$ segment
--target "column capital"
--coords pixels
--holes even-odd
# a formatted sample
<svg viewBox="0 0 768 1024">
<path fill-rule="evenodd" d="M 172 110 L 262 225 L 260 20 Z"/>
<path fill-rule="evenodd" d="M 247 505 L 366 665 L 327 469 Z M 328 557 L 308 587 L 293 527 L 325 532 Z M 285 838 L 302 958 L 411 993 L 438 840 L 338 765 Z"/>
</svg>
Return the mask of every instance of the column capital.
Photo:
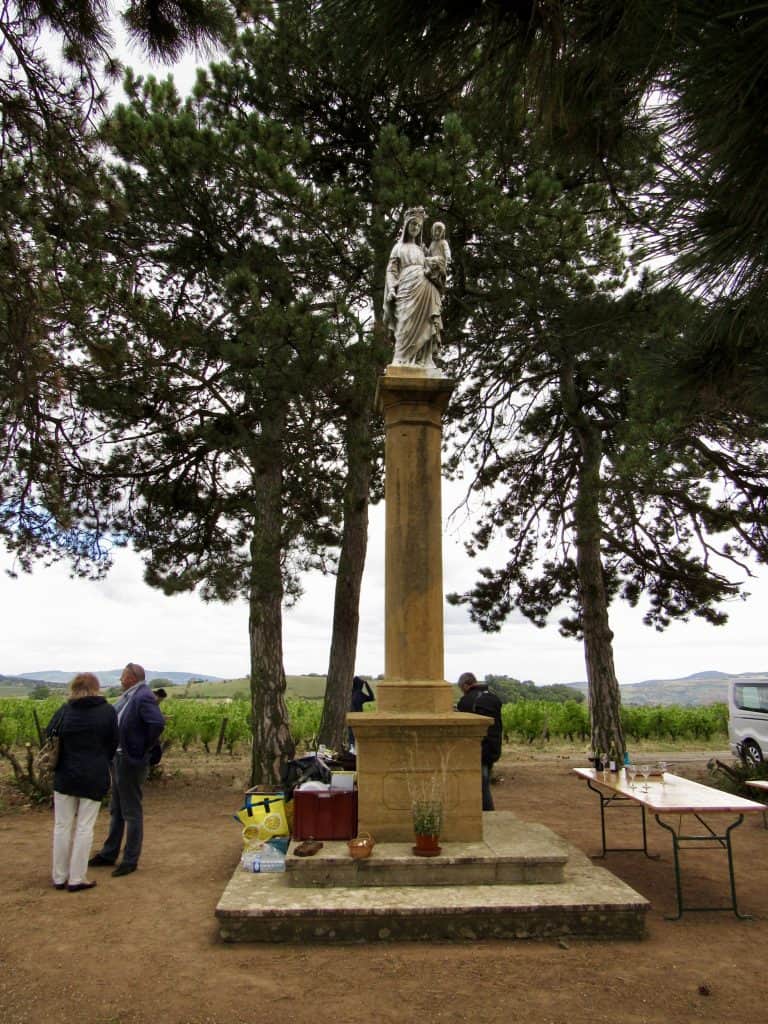
<svg viewBox="0 0 768 1024">
<path fill-rule="evenodd" d="M 444 413 L 455 386 L 455 381 L 438 372 L 423 370 L 417 367 L 389 365 L 386 369 L 384 375 L 379 378 L 376 397 L 376 405 L 379 411 L 385 414 L 395 406 L 405 403 L 423 405 L 437 410 L 440 415 Z"/>
</svg>

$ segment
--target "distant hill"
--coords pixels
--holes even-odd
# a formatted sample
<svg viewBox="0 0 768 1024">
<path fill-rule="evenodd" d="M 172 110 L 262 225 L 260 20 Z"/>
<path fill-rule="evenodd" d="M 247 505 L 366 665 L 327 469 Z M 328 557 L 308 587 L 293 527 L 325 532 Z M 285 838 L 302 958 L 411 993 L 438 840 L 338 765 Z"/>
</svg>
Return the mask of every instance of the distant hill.
<svg viewBox="0 0 768 1024">
<path fill-rule="evenodd" d="M 57 686 L 66 686 L 78 671 L 46 670 L 20 674 L 15 676 L 0 676 L 0 684 L 17 683 L 31 687 L 41 684 Z M 185 685 L 191 680 L 198 680 L 206 682 L 220 682 L 223 677 L 215 676 L 199 673 L 145 669 L 147 681 L 151 682 L 155 679 L 162 679 L 173 685 Z M 103 687 L 107 688 L 118 684 L 124 668 L 116 668 L 109 670 L 98 670 L 94 672 Z"/>
<path fill-rule="evenodd" d="M 43 684 L 46 682 L 42 677 L 36 676 L 34 678 L 30 676 L 4 675 L 0 673 L 0 685 L 4 686 L 8 685 L 25 686 Z"/>
<path fill-rule="evenodd" d="M 651 679 L 635 683 L 621 684 L 622 703 L 637 705 L 702 705 L 726 701 L 729 680 L 744 679 L 768 680 L 768 671 L 733 674 L 712 670 L 693 673 L 683 678 L 671 679 Z M 187 695 L 218 698 L 247 693 L 249 689 L 249 678 L 226 679 L 201 673 L 155 670 L 147 670 L 147 679 L 151 684 L 160 679 L 171 685 L 187 687 Z M 14 696 L 25 697 L 35 686 L 46 685 L 55 689 L 63 689 L 76 673 L 57 670 L 47 670 L 15 675 L 0 675 L 0 696 Z M 287 676 L 288 696 L 322 700 L 325 690 L 325 677 L 317 674 L 304 676 Z M 95 672 L 105 690 L 118 684 L 122 668 Z M 586 694 L 588 684 L 584 681 L 576 681 L 565 684 Z"/>
<path fill-rule="evenodd" d="M 694 673 L 680 679 L 655 679 L 629 684 L 620 684 L 622 703 L 638 705 L 703 705 L 719 702 L 726 702 L 729 682 L 734 679 L 755 679 L 768 681 L 768 672 L 755 672 L 732 674 L 712 670 Z M 566 684 L 585 693 L 588 684 L 582 681 Z"/>
<path fill-rule="evenodd" d="M 36 678 L 32 679 L 16 676 L 0 674 L 0 697 L 26 697 L 37 685 L 49 685 L 44 680 Z"/>
<path fill-rule="evenodd" d="M 218 682 L 193 683 L 185 689 L 185 696 L 193 698 L 197 697 L 218 699 L 240 695 L 247 695 L 250 690 L 250 682 L 248 677 Z M 286 676 L 286 695 L 290 697 L 299 697 L 312 700 L 322 700 L 325 693 L 326 677 L 314 674 L 309 676 Z"/>
</svg>

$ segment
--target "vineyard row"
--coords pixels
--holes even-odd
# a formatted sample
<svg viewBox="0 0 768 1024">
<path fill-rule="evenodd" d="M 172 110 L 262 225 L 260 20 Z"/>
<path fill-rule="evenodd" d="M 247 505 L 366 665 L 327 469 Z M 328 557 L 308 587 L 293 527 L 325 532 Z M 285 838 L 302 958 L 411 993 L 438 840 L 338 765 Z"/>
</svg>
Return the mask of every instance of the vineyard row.
<svg viewBox="0 0 768 1024">
<path fill-rule="evenodd" d="M 162 706 L 168 722 L 162 740 L 186 750 L 193 746 L 202 746 L 209 752 L 225 750 L 232 753 L 239 744 L 250 744 L 250 704 L 247 700 L 213 703 L 169 698 Z M 708 740 L 727 732 L 727 707 L 723 703 L 698 707 L 666 706 L 624 706 L 621 713 L 623 730 L 628 743 L 644 740 Z M 503 705 L 502 716 L 505 742 L 530 742 L 559 739 L 586 743 L 590 735 L 588 710 L 585 704 L 574 702 L 520 701 Z M 13 747 L 39 743 L 38 727 L 43 730 L 62 701 L 57 697 L 39 701 L 20 698 L 0 698 L 0 746 Z M 287 705 L 292 735 L 299 750 L 312 749 L 319 729 L 322 703 L 289 697 Z"/>
</svg>

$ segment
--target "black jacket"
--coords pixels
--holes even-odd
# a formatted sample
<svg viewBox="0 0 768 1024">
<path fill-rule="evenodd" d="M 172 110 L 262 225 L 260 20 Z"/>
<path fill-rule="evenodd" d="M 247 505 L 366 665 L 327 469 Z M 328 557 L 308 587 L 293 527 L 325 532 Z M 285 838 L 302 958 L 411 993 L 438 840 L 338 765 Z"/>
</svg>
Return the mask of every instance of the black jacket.
<svg viewBox="0 0 768 1024">
<path fill-rule="evenodd" d="M 483 764 L 493 765 L 500 758 L 502 746 L 502 737 L 501 702 L 497 695 L 491 691 L 483 684 L 479 684 L 472 687 L 467 693 L 463 694 L 457 705 L 457 711 L 478 714 L 492 718 L 493 722 L 489 725 L 486 735 L 482 738 L 481 753 L 481 760 Z"/>
<path fill-rule="evenodd" d="M 110 780 L 109 766 L 118 745 L 117 716 L 112 706 L 101 696 L 88 696 L 67 702 L 54 714 L 46 730 L 48 735 L 58 728 L 60 739 L 60 754 L 54 777 L 54 791 L 65 794 L 100 801 L 109 790 Z"/>
</svg>

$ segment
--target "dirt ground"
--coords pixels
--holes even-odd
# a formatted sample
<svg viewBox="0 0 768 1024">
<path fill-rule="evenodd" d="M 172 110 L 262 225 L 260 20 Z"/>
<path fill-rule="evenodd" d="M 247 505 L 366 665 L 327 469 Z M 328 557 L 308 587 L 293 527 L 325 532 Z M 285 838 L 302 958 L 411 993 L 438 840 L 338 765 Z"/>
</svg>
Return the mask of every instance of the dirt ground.
<svg viewBox="0 0 768 1024">
<path fill-rule="evenodd" d="M 759 815 L 750 816 L 734 835 L 739 902 L 754 919 L 740 922 L 732 913 L 688 914 L 675 923 L 663 918 L 675 909 L 670 837 L 651 821 L 648 844 L 661 858 L 651 861 L 639 853 L 610 854 L 605 865 L 652 902 L 646 941 L 603 943 L 593 941 L 384 944 L 338 947 L 227 945 L 219 940 L 213 909 L 239 858 L 239 829 L 229 816 L 240 806 L 246 760 L 168 755 L 164 778 L 147 786 L 144 854 L 138 872 L 115 880 L 107 870 L 92 869 L 96 889 L 75 894 L 53 890 L 49 875 L 52 813 L 15 802 L 7 785 L 0 782 L 0 1024 L 255 1024 L 329 1024 L 453 1022 L 564 1024 L 672 1024 L 766 1019 L 765 945 L 768 941 L 768 834 Z M 599 848 L 598 800 L 570 770 L 577 758 L 543 756 L 503 760 L 494 792 L 497 807 L 547 825 L 589 854 Z M 707 850 L 687 855 L 684 872 L 688 899 L 714 904 L 726 897 L 725 858 Z M 702 779 L 708 754 L 681 763 L 677 773 Z M 108 817 L 103 810 L 96 828 L 96 843 L 104 837 Z M 633 844 L 634 836 L 615 831 L 611 840 Z"/>
</svg>

